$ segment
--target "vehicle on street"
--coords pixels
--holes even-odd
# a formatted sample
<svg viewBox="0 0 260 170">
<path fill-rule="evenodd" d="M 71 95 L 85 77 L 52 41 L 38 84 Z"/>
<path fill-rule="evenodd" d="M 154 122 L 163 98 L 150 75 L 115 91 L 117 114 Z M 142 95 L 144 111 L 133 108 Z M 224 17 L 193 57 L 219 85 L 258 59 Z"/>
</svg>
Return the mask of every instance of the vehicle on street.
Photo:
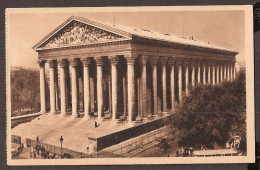
<svg viewBox="0 0 260 170">
<path fill-rule="evenodd" d="M 158 149 L 165 150 L 169 148 L 168 140 L 165 136 L 164 138 L 158 139 L 154 142 L 156 142 L 155 145 Z"/>
</svg>

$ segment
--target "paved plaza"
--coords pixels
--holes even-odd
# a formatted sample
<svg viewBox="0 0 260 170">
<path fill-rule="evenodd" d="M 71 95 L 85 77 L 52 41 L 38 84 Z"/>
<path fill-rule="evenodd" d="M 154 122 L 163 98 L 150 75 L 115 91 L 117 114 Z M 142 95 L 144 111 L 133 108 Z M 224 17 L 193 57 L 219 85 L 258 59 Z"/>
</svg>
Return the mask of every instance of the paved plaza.
<svg viewBox="0 0 260 170">
<path fill-rule="evenodd" d="M 61 135 L 64 138 L 63 145 L 64 148 L 68 148 L 75 151 L 82 152 L 86 152 L 88 145 L 88 138 L 89 136 L 93 137 L 102 136 L 125 129 L 129 127 L 127 124 L 122 124 L 112 123 L 111 120 L 104 120 L 98 122 L 99 126 L 95 129 L 95 117 L 88 120 L 85 120 L 81 118 L 71 118 L 71 116 L 61 116 L 58 114 L 55 115 L 51 114 L 44 114 L 36 118 L 30 122 L 24 123 L 17 126 L 11 130 L 12 135 L 20 136 L 24 139 L 27 138 L 35 140 L 38 135 L 40 142 L 53 145 L 60 146 L 60 139 Z"/>
</svg>

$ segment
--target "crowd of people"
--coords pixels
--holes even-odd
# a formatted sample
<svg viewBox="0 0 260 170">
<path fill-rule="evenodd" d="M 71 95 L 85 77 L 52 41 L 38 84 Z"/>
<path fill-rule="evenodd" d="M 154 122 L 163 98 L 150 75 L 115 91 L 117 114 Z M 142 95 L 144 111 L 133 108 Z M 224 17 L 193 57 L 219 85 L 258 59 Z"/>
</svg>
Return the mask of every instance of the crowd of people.
<svg viewBox="0 0 260 170">
<path fill-rule="evenodd" d="M 42 157 L 40 158 L 47 159 L 59 159 L 60 157 L 55 153 L 51 153 L 42 146 L 36 145 L 35 147 L 31 146 L 30 152 L 30 154 L 31 152 L 30 157 L 37 158 Z"/>
</svg>

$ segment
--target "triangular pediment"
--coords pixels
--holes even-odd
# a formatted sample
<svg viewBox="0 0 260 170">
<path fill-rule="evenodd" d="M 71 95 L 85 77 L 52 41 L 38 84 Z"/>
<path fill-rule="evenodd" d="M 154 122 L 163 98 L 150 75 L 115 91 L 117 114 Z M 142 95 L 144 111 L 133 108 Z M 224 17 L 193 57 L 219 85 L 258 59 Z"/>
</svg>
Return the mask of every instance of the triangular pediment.
<svg viewBox="0 0 260 170">
<path fill-rule="evenodd" d="M 58 48 L 60 47 L 75 46 L 82 45 L 99 43 L 106 42 L 118 41 L 123 40 L 130 39 L 130 34 L 124 32 L 105 25 L 101 24 L 88 20 L 80 21 L 80 19 L 76 19 L 72 18 L 63 24 L 52 33 L 47 36 L 41 41 L 33 47 L 35 50 L 42 49 Z M 92 22 L 88 24 L 88 21 Z"/>
</svg>

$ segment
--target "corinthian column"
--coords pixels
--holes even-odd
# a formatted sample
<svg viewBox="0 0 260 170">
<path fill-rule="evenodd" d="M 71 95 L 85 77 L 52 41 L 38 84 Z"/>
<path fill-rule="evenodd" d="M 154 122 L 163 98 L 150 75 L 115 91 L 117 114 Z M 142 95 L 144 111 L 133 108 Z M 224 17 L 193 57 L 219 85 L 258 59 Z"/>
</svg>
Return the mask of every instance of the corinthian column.
<svg viewBox="0 0 260 170">
<path fill-rule="evenodd" d="M 219 83 L 219 63 L 216 63 L 216 83 Z"/>
<path fill-rule="evenodd" d="M 175 75 L 175 67 L 174 69 L 175 60 L 174 58 L 170 58 L 168 63 L 170 68 L 170 80 L 171 96 L 171 110 L 175 110 L 175 102 L 176 104 L 175 95 L 175 80 L 174 82 L 175 78 L 174 79 Z"/>
<path fill-rule="evenodd" d="M 58 60 L 58 62 L 60 69 L 59 71 L 60 75 L 60 86 L 61 102 L 61 115 L 65 115 L 66 113 L 66 88 L 65 73 L 66 63 L 67 65 L 66 60 L 62 59 L 63 60 Z"/>
<path fill-rule="evenodd" d="M 198 84 L 201 83 L 201 61 L 196 61 L 196 63 L 195 63 L 197 67 L 197 80 Z"/>
<path fill-rule="evenodd" d="M 52 114 L 56 113 L 55 98 L 55 81 L 54 68 L 56 64 L 54 61 L 55 60 L 49 60 L 48 62 L 49 66 L 49 70 L 50 86 L 50 107 L 51 107 L 50 109 L 50 113 L 54 113 Z"/>
<path fill-rule="evenodd" d="M 189 84 L 189 62 L 185 61 L 184 63 L 185 77 L 185 85 L 186 95 L 190 94 L 189 93 L 189 88 L 188 90 Z"/>
<path fill-rule="evenodd" d="M 135 111 L 135 92 L 134 75 L 134 65 L 136 58 L 136 56 L 132 55 L 128 55 L 124 57 L 127 61 L 127 67 L 128 89 L 128 112 L 129 120 L 128 118 L 129 123 L 132 123 L 134 111 Z"/>
<path fill-rule="evenodd" d="M 149 60 L 152 65 L 153 75 L 152 73 L 153 77 L 153 94 L 154 110 L 154 115 L 158 114 L 158 109 L 157 94 L 157 64 L 159 57 L 155 56 L 153 56 L 149 58 Z"/>
<path fill-rule="evenodd" d="M 227 64 L 227 81 L 230 81 L 230 64 Z"/>
<path fill-rule="evenodd" d="M 206 83 L 206 63 L 202 63 L 202 70 L 203 82 L 204 86 Z"/>
<path fill-rule="evenodd" d="M 216 73 L 215 75 L 216 72 L 215 71 L 216 67 L 215 69 L 215 65 L 214 60 L 211 66 L 212 70 L 212 84 L 215 85 L 215 77 Z"/>
<path fill-rule="evenodd" d="M 182 73 L 183 71 L 182 66 L 182 62 L 181 60 L 177 60 L 176 64 L 178 68 L 178 91 L 179 101 L 179 105 L 182 105 L 182 99 L 183 95 L 182 84 L 183 78 Z"/>
<path fill-rule="evenodd" d="M 226 82 L 227 76 L 227 66 L 228 65 L 224 64 L 224 73 L 223 80 L 225 80 Z"/>
<path fill-rule="evenodd" d="M 167 112 L 167 93 L 166 89 L 167 91 L 166 86 L 166 63 L 168 59 L 168 57 L 160 57 L 160 61 L 162 69 L 162 81 L 163 97 L 163 112 Z"/>
<path fill-rule="evenodd" d="M 45 61 L 39 61 L 38 63 L 40 67 L 40 91 L 41 107 L 41 111 L 39 112 L 43 113 L 46 113 L 46 101 L 45 86 Z"/>
<path fill-rule="evenodd" d="M 191 82 L 192 86 L 195 86 L 195 61 L 192 61 L 191 64 L 192 73 L 190 74 L 192 74 L 191 77 Z"/>
<path fill-rule="evenodd" d="M 146 111 L 147 107 L 147 78 L 146 71 L 147 73 L 146 67 L 147 61 L 149 57 L 147 56 L 141 56 L 142 70 L 142 117 L 145 117 L 146 119 L 147 115 L 147 109 Z"/>
<path fill-rule="evenodd" d="M 117 68 L 118 60 L 118 56 L 110 56 L 109 58 L 111 65 L 111 69 L 112 85 L 112 121 L 115 121 L 117 117 L 117 108 L 118 106 L 117 107 L 118 102 L 117 91 L 118 91 L 117 88 L 118 85 L 117 80 Z"/>
<path fill-rule="evenodd" d="M 84 114 L 84 119 L 88 120 L 90 118 L 89 114 L 90 116 L 90 80 L 89 71 L 89 67 L 91 60 L 91 58 L 85 58 L 81 59 L 83 66 L 83 73 L 84 77 L 83 79 L 84 83 L 83 81 L 84 91 L 84 110 L 85 116 Z"/>
<path fill-rule="evenodd" d="M 78 99 L 77 78 L 77 72 L 76 67 L 78 63 L 78 60 L 74 59 L 70 59 L 69 61 L 71 73 L 71 85 L 72 101 L 72 116 L 78 117 L 76 116 L 78 116 L 78 111 L 77 113 L 78 107 Z"/>
<path fill-rule="evenodd" d="M 220 82 L 224 81 L 223 80 L 223 65 L 224 64 L 220 63 Z"/>
<path fill-rule="evenodd" d="M 207 67 L 208 69 L 208 84 L 211 84 L 211 64 L 209 62 Z"/>
<path fill-rule="evenodd" d="M 98 120 L 101 120 L 102 119 L 102 115 L 104 111 L 103 96 L 103 73 L 102 69 L 103 63 L 103 57 L 96 57 L 98 58 L 94 58 L 96 62 L 97 68 L 97 96 L 98 112 Z"/>
</svg>

